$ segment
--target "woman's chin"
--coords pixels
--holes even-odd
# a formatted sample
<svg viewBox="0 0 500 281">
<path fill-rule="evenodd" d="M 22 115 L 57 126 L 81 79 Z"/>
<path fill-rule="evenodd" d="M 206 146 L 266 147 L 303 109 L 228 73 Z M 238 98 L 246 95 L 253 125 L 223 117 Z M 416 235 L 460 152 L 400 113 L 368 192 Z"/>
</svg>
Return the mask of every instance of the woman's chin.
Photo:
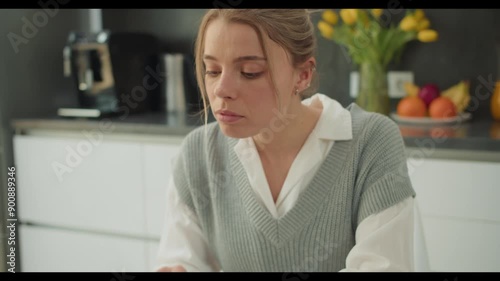
<svg viewBox="0 0 500 281">
<path fill-rule="evenodd" d="M 235 138 L 245 138 L 255 135 L 245 126 L 229 125 L 219 122 L 219 127 L 224 135 L 228 137 Z"/>
</svg>

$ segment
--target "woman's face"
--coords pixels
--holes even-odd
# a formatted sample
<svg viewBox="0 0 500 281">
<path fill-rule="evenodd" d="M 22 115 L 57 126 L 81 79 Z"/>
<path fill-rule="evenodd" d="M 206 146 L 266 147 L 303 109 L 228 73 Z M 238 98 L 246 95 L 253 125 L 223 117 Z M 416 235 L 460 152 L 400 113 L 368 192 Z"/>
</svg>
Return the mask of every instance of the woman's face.
<svg viewBox="0 0 500 281">
<path fill-rule="evenodd" d="M 236 138 L 244 138 L 256 135 L 263 129 L 281 127 L 283 122 L 287 123 L 286 116 L 279 114 L 275 93 L 270 76 L 269 62 L 272 61 L 274 69 L 274 77 L 281 101 L 283 105 L 288 105 L 295 89 L 294 84 L 296 75 L 285 50 L 267 37 L 265 39 L 268 47 L 269 57 L 266 58 L 259 42 L 257 34 L 250 26 L 238 23 L 230 23 L 221 19 L 216 19 L 210 23 L 206 31 L 203 61 L 206 69 L 205 78 L 206 90 L 212 111 L 223 133 L 228 136 Z"/>
</svg>

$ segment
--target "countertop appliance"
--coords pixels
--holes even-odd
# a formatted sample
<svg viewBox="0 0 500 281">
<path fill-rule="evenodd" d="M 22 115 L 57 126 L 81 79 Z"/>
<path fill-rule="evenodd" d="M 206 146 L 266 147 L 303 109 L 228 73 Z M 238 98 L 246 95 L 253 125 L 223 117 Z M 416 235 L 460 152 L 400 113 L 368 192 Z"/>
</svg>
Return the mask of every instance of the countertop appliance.
<svg viewBox="0 0 500 281">
<path fill-rule="evenodd" d="M 161 83 L 158 71 L 160 64 L 158 56 L 160 45 L 159 40 L 151 34 L 135 32 L 112 32 L 105 30 L 95 33 L 71 32 L 66 45 L 63 50 L 64 66 L 64 76 L 73 78 L 78 99 L 78 108 L 61 108 L 57 111 L 60 116 L 73 117 L 101 117 L 105 115 L 116 115 L 158 110 L 161 90 Z"/>
<path fill-rule="evenodd" d="M 162 92 L 160 98 L 160 109 L 168 114 L 168 116 L 191 114 L 199 113 L 202 109 L 202 101 L 196 80 L 194 63 L 194 58 L 192 55 L 184 53 L 165 53 L 160 55 L 160 60 L 162 64 L 162 70 L 166 77 L 162 86 Z"/>
</svg>

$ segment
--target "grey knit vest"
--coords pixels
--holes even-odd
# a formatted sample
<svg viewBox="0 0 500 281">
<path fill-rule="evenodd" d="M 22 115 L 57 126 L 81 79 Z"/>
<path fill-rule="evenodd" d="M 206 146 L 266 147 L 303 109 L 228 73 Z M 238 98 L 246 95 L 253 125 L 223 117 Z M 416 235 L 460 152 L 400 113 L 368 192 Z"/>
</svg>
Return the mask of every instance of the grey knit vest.
<svg viewBox="0 0 500 281">
<path fill-rule="evenodd" d="M 174 168 L 174 180 L 181 198 L 194 212 L 213 252 L 223 271 L 248 272 L 252 271 L 281 272 L 338 271 L 344 267 L 347 255 L 355 244 L 355 231 L 360 222 L 369 215 L 379 212 L 415 194 L 408 175 L 404 144 L 397 125 L 390 119 L 380 114 L 366 112 L 356 105 L 352 104 L 347 107 L 352 117 L 353 140 L 335 142 L 313 179 L 300 195 L 292 209 L 277 220 L 258 201 L 252 189 L 242 164 L 233 149 L 238 140 L 224 136 L 215 122 L 189 132 L 182 145 L 182 149 Z"/>
</svg>

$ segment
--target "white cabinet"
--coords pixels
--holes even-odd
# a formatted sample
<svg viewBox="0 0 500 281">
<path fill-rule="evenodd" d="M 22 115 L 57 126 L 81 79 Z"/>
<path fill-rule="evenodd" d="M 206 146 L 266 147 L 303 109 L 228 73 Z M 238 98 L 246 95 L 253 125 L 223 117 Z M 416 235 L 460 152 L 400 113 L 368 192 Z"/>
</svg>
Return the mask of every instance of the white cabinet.
<svg viewBox="0 0 500 281">
<path fill-rule="evenodd" d="M 20 209 L 18 213 L 19 217 L 22 221 L 90 230 L 117 232 L 136 235 L 141 235 L 145 233 L 144 212 L 144 196 L 141 172 L 142 172 L 140 144 L 105 140 L 96 146 L 84 139 L 62 138 L 53 138 L 41 136 L 25 136 L 15 135 L 14 140 L 15 163 L 17 167 L 19 188 L 17 192 Z M 79 149 L 86 146 L 92 149 Z"/>
<path fill-rule="evenodd" d="M 21 267 L 23 272 L 132 272 L 145 271 L 148 267 L 144 254 L 146 250 L 146 243 L 138 239 L 133 239 L 114 236 L 43 227 L 20 225 L 19 230 L 21 262 Z"/>
<path fill-rule="evenodd" d="M 172 164 L 180 149 L 181 137 L 167 137 L 157 142 L 147 141 L 147 137 L 137 140 L 107 136 L 97 143 L 77 134 L 71 136 L 53 136 L 46 135 L 15 135 L 14 140 L 14 153 L 18 184 L 17 193 L 19 218 L 21 223 L 31 223 L 32 225 L 21 224 L 19 228 L 20 260 L 23 271 L 148 271 L 154 270 L 164 216 L 166 190 L 171 174 Z M 500 206 L 497 202 L 500 197 L 500 186 L 498 182 L 500 163 L 425 159 L 420 160 L 409 158 L 408 163 L 411 179 L 417 194 L 430 267 L 432 271 L 500 271 Z"/>
<path fill-rule="evenodd" d="M 166 187 L 171 176 L 171 171 L 174 159 L 178 155 L 180 144 L 143 144 L 144 167 L 145 195 L 147 204 L 146 205 L 146 230 L 147 234 L 159 240 L 164 221 L 164 213 L 166 197 Z"/>
<path fill-rule="evenodd" d="M 500 223 L 489 223 L 478 220 L 453 219 L 438 217 L 427 216 L 423 218 L 425 235 L 426 236 L 430 263 L 434 271 L 451 272 L 496 272 L 500 271 Z"/>
<path fill-rule="evenodd" d="M 416 191 L 422 219 L 423 229 L 429 255 L 431 271 L 500 271 L 500 205 L 497 200 L 500 196 L 500 186 L 498 180 L 498 176 L 500 172 L 500 163 L 450 160 L 424 159 L 418 159 L 408 158 L 408 164 L 411 180 Z"/>
<path fill-rule="evenodd" d="M 22 228 L 20 236 L 22 247 L 21 263 L 24 271 L 120 271 L 122 266 L 128 271 L 149 271 L 154 267 L 155 257 L 151 256 L 158 244 L 163 223 L 166 187 L 171 174 L 172 162 L 179 150 L 182 138 L 168 138 L 156 143 L 148 142 L 144 139 L 137 141 L 107 137 L 96 143 L 75 134 L 71 136 L 14 135 L 14 153 L 18 184 L 17 195 L 19 209 L 18 215 Z"/>
<path fill-rule="evenodd" d="M 155 270 L 158 265 L 157 263 L 157 259 L 160 242 L 158 241 L 149 241 L 147 245 L 147 251 L 148 259 L 150 267 L 150 270 Z"/>
<path fill-rule="evenodd" d="M 144 171 L 146 206 L 146 231 L 148 236 L 152 238 L 147 244 L 147 257 L 149 270 L 154 270 L 157 265 L 157 255 L 159 247 L 159 242 L 164 223 L 164 216 L 166 197 L 166 188 L 172 174 L 172 169 L 174 161 L 180 150 L 180 140 L 174 141 L 169 144 L 143 144 Z"/>
</svg>

